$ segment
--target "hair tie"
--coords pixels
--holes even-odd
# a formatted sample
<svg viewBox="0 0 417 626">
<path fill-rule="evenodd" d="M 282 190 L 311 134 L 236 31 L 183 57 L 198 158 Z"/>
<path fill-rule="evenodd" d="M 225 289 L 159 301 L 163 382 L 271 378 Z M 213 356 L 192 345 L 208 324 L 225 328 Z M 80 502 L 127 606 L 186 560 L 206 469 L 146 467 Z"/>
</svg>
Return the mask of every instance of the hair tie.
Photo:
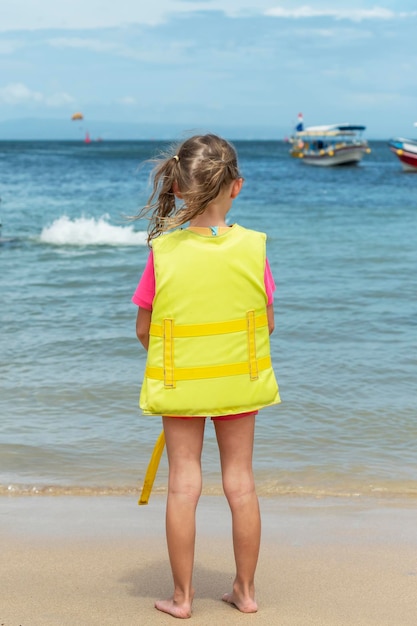
<svg viewBox="0 0 417 626">
<path fill-rule="evenodd" d="M 174 155 L 172 158 L 176 160 L 176 162 L 179 162 L 179 157 L 178 155 Z"/>
</svg>

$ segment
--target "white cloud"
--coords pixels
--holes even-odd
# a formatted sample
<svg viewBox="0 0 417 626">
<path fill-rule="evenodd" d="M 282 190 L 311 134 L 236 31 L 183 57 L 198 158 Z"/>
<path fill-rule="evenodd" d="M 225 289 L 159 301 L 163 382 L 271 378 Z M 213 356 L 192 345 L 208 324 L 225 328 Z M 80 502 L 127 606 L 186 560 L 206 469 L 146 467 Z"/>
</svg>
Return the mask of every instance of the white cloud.
<svg viewBox="0 0 417 626">
<path fill-rule="evenodd" d="M 186 59 L 189 49 L 194 47 L 194 42 L 185 40 L 179 41 L 165 42 L 162 47 L 160 42 L 147 39 L 146 41 L 139 41 L 134 44 L 128 44 L 108 41 L 104 41 L 99 39 L 76 37 L 61 37 L 59 38 L 51 38 L 46 42 L 51 46 L 55 48 L 67 48 L 75 50 L 87 50 L 101 54 L 111 53 L 112 55 L 155 64 L 161 63 L 168 64 L 172 64 Z"/>
<path fill-rule="evenodd" d="M 130 106 L 137 104 L 137 100 L 134 97 L 128 96 L 124 97 L 123 97 L 117 100 L 118 103 L 123 105 Z"/>
<path fill-rule="evenodd" d="M 2 40 L 4 41 L 0 41 L 0 55 L 9 55 L 13 54 L 13 53 L 24 45 L 21 41 L 13 40 Z"/>
<path fill-rule="evenodd" d="M 332 29 L 326 28 L 316 28 L 312 27 L 296 28 L 291 31 L 294 39 L 302 40 L 308 38 L 315 38 L 315 41 L 323 40 L 332 43 L 340 43 L 344 44 L 361 40 L 371 39 L 373 35 L 371 30 L 361 29 L 353 28 L 355 27 L 343 28 L 338 26 Z"/>
<path fill-rule="evenodd" d="M 43 97 L 43 100 L 46 105 L 50 107 L 59 107 L 76 102 L 74 98 L 68 94 L 64 92 L 59 92 L 50 96 Z"/>
<path fill-rule="evenodd" d="M 117 48 L 116 44 L 102 41 L 98 39 L 75 37 L 62 37 L 60 38 L 53 38 L 48 40 L 49 45 L 53 47 L 60 48 L 87 49 L 96 52 L 106 52 L 113 51 Z"/>
<path fill-rule="evenodd" d="M 57 107 L 74 102 L 74 99 L 69 95 L 63 92 L 57 93 L 50 96 L 46 96 L 39 92 L 30 89 L 22 83 L 11 83 L 0 89 L 0 102 L 11 105 L 24 104 L 44 104 L 50 107 Z"/>
<path fill-rule="evenodd" d="M 391 20 L 400 17 L 402 18 L 416 16 L 417 11 L 396 13 L 391 10 L 376 6 L 370 9 L 359 9 L 329 8 L 317 9 L 308 5 L 304 5 L 296 8 L 288 9 L 281 7 L 276 7 L 268 9 L 263 14 L 274 17 L 299 19 L 301 18 L 324 17 L 330 17 L 341 20 L 344 19 L 359 22 L 365 20 Z"/>
<path fill-rule="evenodd" d="M 43 98 L 42 94 L 39 92 L 33 91 L 21 83 L 12 83 L 3 88 L 0 89 L 0 101 L 7 104 L 17 104 L 31 102 L 42 102 Z"/>
</svg>

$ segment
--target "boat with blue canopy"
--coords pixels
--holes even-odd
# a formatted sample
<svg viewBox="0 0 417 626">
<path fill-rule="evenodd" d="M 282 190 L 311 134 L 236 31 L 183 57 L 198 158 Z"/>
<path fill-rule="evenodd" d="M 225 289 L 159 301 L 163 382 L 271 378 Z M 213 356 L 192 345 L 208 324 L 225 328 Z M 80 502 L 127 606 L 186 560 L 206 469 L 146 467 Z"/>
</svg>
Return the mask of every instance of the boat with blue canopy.
<svg viewBox="0 0 417 626">
<path fill-rule="evenodd" d="M 290 155 L 295 158 L 301 159 L 305 164 L 320 166 L 354 165 L 360 162 L 364 156 L 371 151 L 367 142 L 361 135 L 366 128 L 362 125 L 343 124 L 312 126 L 305 128 L 300 128 L 300 124 L 296 127 L 296 131 L 289 140 L 291 144 Z"/>
</svg>

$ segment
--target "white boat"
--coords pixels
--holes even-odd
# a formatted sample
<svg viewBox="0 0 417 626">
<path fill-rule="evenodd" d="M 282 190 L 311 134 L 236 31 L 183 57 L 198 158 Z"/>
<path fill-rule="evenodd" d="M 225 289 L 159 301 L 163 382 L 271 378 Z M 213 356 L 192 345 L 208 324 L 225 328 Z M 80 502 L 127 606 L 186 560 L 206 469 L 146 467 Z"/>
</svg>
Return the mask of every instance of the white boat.
<svg viewBox="0 0 417 626">
<path fill-rule="evenodd" d="M 296 127 L 296 131 L 290 139 L 291 146 L 290 155 L 303 160 L 305 164 L 320 166 L 328 166 L 351 165 L 359 163 L 363 157 L 371 151 L 366 140 L 362 139 L 362 133 L 366 127 L 361 125 L 339 124 L 307 127 L 300 129 L 300 124 Z"/>
<path fill-rule="evenodd" d="M 412 139 L 397 138 L 395 139 L 391 139 L 388 144 L 391 151 L 397 156 L 401 163 L 404 171 L 409 172 L 417 172 L 417 141 Z M 417 122 L 413 125 L 417 127 Z"/>
</svg>

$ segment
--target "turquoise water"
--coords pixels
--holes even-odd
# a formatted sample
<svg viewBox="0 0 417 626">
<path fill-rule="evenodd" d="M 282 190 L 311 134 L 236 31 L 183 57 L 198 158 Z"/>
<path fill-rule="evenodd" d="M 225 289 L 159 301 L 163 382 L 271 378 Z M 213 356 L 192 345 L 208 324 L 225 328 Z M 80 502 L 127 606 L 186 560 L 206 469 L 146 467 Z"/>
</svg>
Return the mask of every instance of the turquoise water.
<svg viewBox="0 0 417 626">
<path fill-rule="evenodd" d="M 359 166 L 330 169 L 310 167 L 289 157 L 286 144 L 279 142 L 235 142 L 246 184 L 230 215 L 230 221 L 268 232 L 268 255 L 276 282 L 276 329 L 272 339 L 272 355 L 283 401 L 280 406 L 263 410 L 258 417 L 254 465 L 260 494 L 275 496 L 283 494 L 417 496 L 417 176 L 404 173 L 384 142 L 371 143 L 372 151 Z M 145 355 L 135 336 L 135 307 L 130 301 L 148 254 L 144 234 L 146 223 L 129 223 L 125 216 L 135 214 L 148 195 L 148 168 L 139 165 L 161 147 L 157 142 L 118 142 L 94 144 L 47 142 L 0 142 L 0 214 L 3 225 L 0 248 L 1 278 L 0 401 L 0 493 L 127 493 L 140 489 L 153 444 L 161 429 L 160 418 L 143 418 L 137 406 Z M 203 461 L 206 493 L 221 493 L 218 455 L 212 424 L 207 422 Z M 156 480 L 156 491 L 165 490 L 167 469 L 165 456 Z"/>
</svg>

